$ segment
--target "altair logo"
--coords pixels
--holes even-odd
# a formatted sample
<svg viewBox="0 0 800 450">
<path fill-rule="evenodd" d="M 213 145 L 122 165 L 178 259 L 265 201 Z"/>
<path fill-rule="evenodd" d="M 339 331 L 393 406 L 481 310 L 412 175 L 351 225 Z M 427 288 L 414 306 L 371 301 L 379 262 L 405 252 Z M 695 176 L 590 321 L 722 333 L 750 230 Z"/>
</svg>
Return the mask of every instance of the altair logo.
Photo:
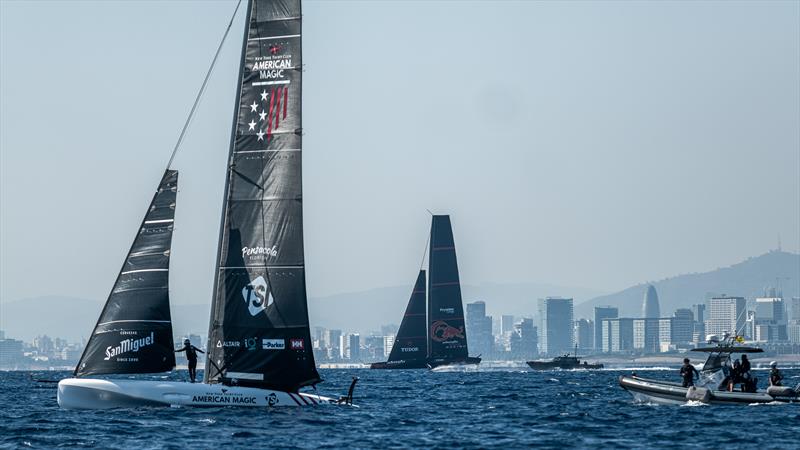
<svg viewBox="0 0 800 450">
<path fill-rule="evenodd" d="M 247 304 L 249 312 L 253 316 L 255 316 L 264 310 L 274 302 L 266 280 L 262 276 L 258 276 L 255 280 L 253 280 L 242 289 L 242 293 L 244 300 Z"/>
<path fill-rule="evenodd" d="M 137 339 L 126 339 L 121 341 L 116 347 L 108 346 L 105 352 L 106 356 L 103 360 L 108 360 L 113 357 L 115 357 L 128 352 L 137 352 L 142 348 L 152 345 L 154 342 L 154 332 L 151 332 L 149 336 Z"/>
</svg>

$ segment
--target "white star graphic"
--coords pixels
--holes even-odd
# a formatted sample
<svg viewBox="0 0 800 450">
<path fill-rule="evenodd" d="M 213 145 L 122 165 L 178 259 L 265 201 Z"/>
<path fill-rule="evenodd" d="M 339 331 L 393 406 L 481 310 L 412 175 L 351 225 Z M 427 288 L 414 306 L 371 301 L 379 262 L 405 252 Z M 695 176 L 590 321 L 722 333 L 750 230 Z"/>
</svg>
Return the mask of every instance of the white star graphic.
<svg viewBox="0 0 800 450">
<path fill-rule="evenodd" d="M 262 102 L 267 100 L 267 94 L 266 90 L 263 90 L 261 94 L 260 94 Z"/>
<path fill-rule="evenodd" d="M 251 121 L 249 124 L 248 122 L 249 128 L 248 132 L 255 129 L 256 122 L 252 120 Z"/>
<path fill-rule="evenodd" d="M 260 121 L 264 121 L 266 117 L 267 113 L 262 110 L 262 112 L 258 114 L 260 118 Z"/>
<path fill-rule="evenodd" d="M 251 112 L 256 112 L 258 107 L 258 105 L 254 100 L 253 104 L 250 105 L 251 109 Z"/>
<path fill-rule="evenodd" d="M 256 133 L 258 137 L 258 139 L 259 141 L 264 139 L 265 133 L 261 130 L 260 130 Z"/>
</svg>

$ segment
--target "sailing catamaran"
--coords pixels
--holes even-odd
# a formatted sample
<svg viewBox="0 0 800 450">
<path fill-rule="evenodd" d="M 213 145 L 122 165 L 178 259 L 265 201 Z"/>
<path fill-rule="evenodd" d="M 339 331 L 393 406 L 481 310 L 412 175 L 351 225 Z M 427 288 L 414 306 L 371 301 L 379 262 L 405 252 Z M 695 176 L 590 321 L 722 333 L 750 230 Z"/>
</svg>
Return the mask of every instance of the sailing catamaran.
<svg viewBox="0 0 800 450">
<path fill-rule="evenodd" d="M 169 257 L 178 173 L 167 170 L 74 375 L 76 377 L 59 381 L 58 402 L 64 408 L 104 408 L 155 405 L 299 406 L 326 403 L 352 403 L 353 381 L 348 395 L 337 400 L 298 391 L 305 386 L 313 386 L 321 381 L 313 357 L 308 318 L 303 247 L 301 161 L 301 0 L 249 0 L 242 48 L 236 110 L 234 114 L 217 257 L 204 383 L 139 380 L 84 379 L 85 375 L 151 373 L 173 370 L 175 363 L 167 286 Z"/>
<path fill-rule="evenodd" d="M 432 219 L 429 253 L 429 267 L 427 317 L 426 321 L 426 293 L 425 286 L 426 270 L 420 270 L 388 360 L 384 362 L 373 363 L 370 367 L 374 369 L 406 369 L 433 368 L 450 365 L 480 364 L 481 357 L 469 357 L 466 335 L 465 323 L 454 241 L 449 215 L 434 215 Z"/>
</svg>

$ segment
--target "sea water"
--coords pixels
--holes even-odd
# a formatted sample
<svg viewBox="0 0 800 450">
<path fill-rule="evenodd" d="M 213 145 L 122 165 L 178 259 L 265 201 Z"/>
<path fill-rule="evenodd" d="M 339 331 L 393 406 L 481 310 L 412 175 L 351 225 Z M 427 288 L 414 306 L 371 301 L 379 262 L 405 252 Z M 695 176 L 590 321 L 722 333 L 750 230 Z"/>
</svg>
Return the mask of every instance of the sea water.
<svg viewBox="0 0 800 450">
<path fill-rule="evenodd" d="M 534 372 L 526 368 L 489 368 L 465 371 L 320 370 L 325 382 L 318 386 L 320 394 L 334 396 L 344 394 L 353 376 L 361 378 L 355 392 L 356 408 L 329 406 L 297 408 L 145 408 L 92 411 L 61 410 L 56 403 L 56 385 L 35 381 L 39 379 L 57 380 L 70 374 L 65 372 L 0 372 L 0 446 L 42 448 L 79 447 L 138 449 L 159 448 L 427 448 L 611 447 L 796 448 L 800 447 L 800 404 L 771 404 L 755 406 L 711 406 L 695 403 L 677 406 L 639 404 L 617 384 L 618 377 L 632 370 L 568 371 L 559 370 Z M 642 377 L 679 380 L 677 370 L 635 370 Z M 800 384 L 800 369 L 784 370 L 786 384 Z M 148 379 L 186 379 L 185 370 L 166 375 L 142 377 Z M 768 372 L 754 371 L 763 387 Z"/>
</svg>

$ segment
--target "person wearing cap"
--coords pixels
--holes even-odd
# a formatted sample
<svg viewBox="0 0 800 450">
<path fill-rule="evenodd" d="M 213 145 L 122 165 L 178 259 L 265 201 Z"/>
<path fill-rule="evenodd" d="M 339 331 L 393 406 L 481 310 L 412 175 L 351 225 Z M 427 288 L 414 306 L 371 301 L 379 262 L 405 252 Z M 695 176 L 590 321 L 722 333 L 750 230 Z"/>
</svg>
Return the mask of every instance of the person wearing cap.
<svg viewBox="0 0 800 450">
<path fill-rule="evenodd" d="M 782 386 L 781 382 L 783 377 L 780 371 L 777 367 L 777 362 L 773 360 L 770 364 L 771 370 L 770 369 L 769 382 L 770 386 Z"/>
<path fill-rule="evenodd" d="M 190 379 L 190 383 L 195 383 L 196 374 L 197 358 L 197 352 L 206 353 L 200 349 L 191 344 L 191 342 L 188 338 L 183 341 L 184 345 L 182 348 L 175 350 L 176 353 L 181 352 L 185 352 L 188 363 L 188 367 Z"/>
<path fill-rule="evenodd" d="M 683 387 L 687 387 L 694 386 L 694 378 L 696 374 L 699 379 L 699 374 L 693 365 L 690 364 L 689 358 L 684 358 L 683 365 L 680 370 L 680 374 L 683 380 L 682 385 Z"/>
</svg>

